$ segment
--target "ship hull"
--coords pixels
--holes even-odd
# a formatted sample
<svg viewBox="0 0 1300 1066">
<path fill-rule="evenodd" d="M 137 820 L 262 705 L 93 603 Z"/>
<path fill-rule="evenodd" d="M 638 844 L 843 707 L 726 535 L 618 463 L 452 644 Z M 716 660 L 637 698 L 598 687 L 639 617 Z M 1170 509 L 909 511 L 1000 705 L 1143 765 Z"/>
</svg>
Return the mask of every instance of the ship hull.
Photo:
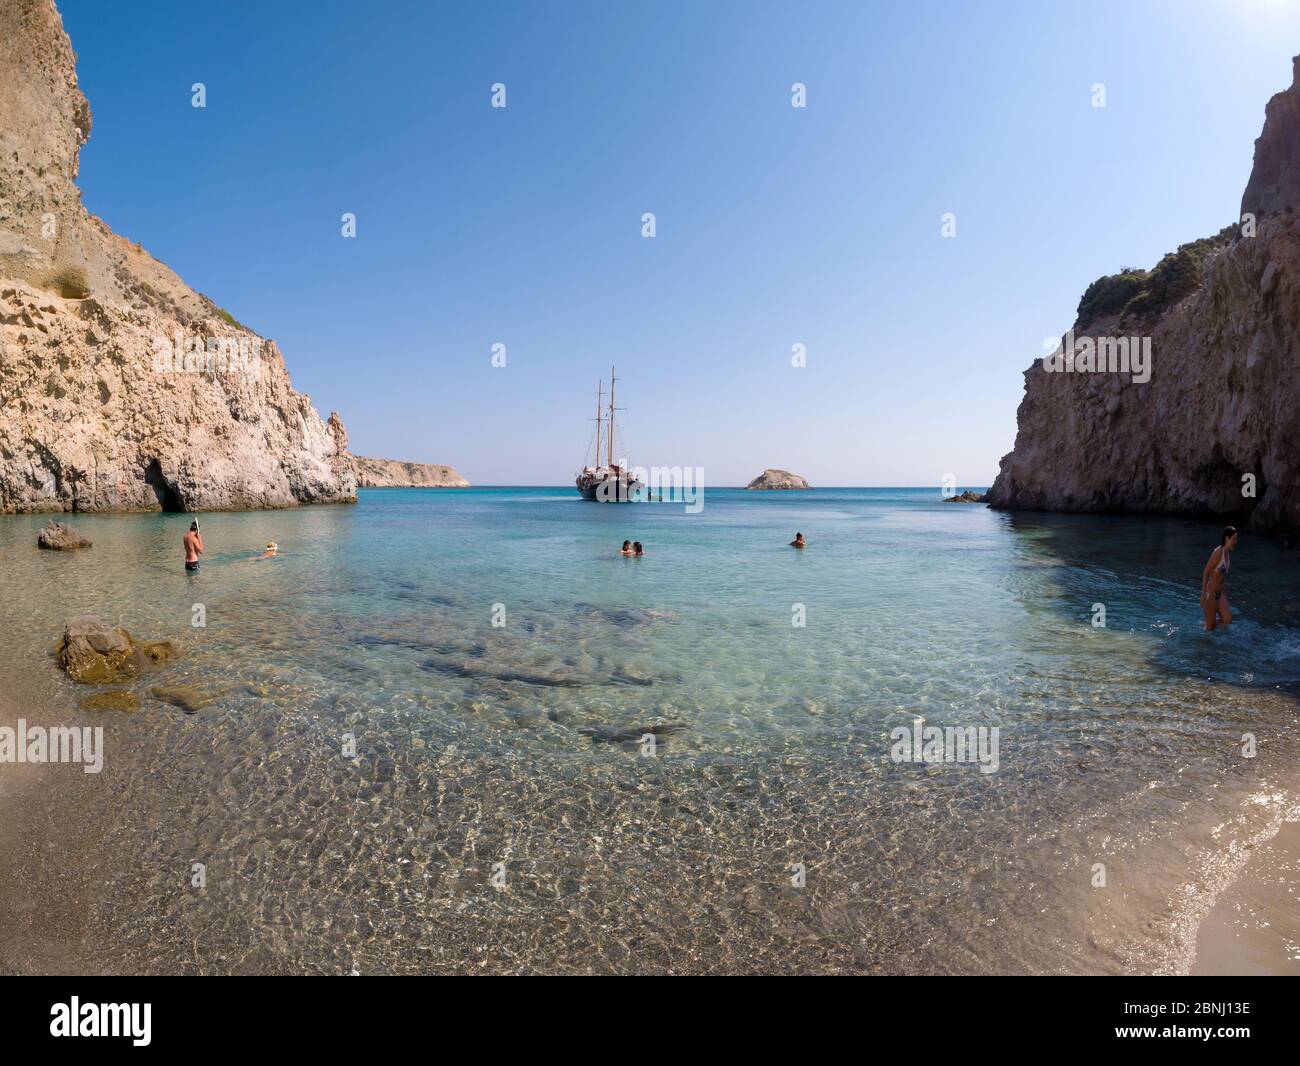
<svg viewBox="0 0 1300 1066">
<path fill-rule="evenodd" d="M 612 477 L 579 477 L 576 481 L 577 490 L 583 499 L 594 502 L 617 503 L 639 502 L 644 484 L 637 480 Z"/>
</svg>

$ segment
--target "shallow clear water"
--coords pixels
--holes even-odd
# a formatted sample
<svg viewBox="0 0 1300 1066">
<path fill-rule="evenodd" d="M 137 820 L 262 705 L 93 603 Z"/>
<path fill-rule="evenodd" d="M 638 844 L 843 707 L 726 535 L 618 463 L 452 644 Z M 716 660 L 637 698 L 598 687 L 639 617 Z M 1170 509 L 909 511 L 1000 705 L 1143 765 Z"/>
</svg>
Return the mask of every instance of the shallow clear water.
<svg viewBox="0 0 1300 1066">
<path fill-rule="evenodd" d="M 199 576 L 181 571 L 180 538 L 191 516 L 74 516 L 95 548 L 71 555 L 36 551 L 37 515 L 0 519 L 0 623 L 9 688 L 36 717 L 105 725 L 109 754 L 101 776 L 52 767 L 49 824 L 82 818 L 79 881 L 91 898 L 83 952 L 101 969 L 161 972 L 668 971 L 1068 972 L 1177 971 L 1188 966 L 1197 922 L 1249 851 L 1295 802 L 1295 685 L 1300 676 L 1300 562 L 1275 542 L 1242 537 L 1230 583 L 1237 623 L 1225 634 L 1202 633 L 1197 598 L 1200 568 L 1218 537 L 1214 527 L 1171 519 L 1006 514 L 939 501 L 934 490 L 711 491 L 700 515 L 666 503 L 602 507 L 561 489 L 363 490 L 358 505 L 200 516 L 209 553 Z M 66 619 L 85 612 L 179 643 L 181 658 L 138 682 L 139 712 L 86 712 L 49 655 Z M 999 727 L 999 769 L 892 762 L 890 731 L 920 716 L 930 725 Z M 192 714 L 150 697 L 153 686 L 193 686 L 212 700 Z M 643 560 L 616 554 L 624 537 L 647 544 Z M 1259 757 L 1241 757 L 1243 732 L 1259 737 Z M 207 865 L 207 888 L 191 887 L 192 863 Z M 810 539 L 804 553 L 785 546 L 797 529 Z M 1092 626 L 1093 603 L 1105 604 L 1107 627 Z M 283 557 L 252 559 L 272 539 Z M 206 628 L 192 627 L 194 604 L 204 604 Z"/>
</svg>

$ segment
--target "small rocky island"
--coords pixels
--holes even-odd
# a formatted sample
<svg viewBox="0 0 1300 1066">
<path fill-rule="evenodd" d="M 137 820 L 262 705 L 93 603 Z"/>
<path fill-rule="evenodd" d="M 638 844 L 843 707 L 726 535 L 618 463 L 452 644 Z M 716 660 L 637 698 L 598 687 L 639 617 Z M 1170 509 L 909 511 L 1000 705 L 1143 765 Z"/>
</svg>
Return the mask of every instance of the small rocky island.
<svg viewBox="0 0 1300 1066">
<path fill-rule="evenodd" d="M 987 494 L 976 493 L 972 490 L 967 490 L 960 494 L 945 498 L 942 502 L 969 503 L 983 503 L 987 502 Z"/>
<path fill-rule="evenodd" d="M 379 487 L 406 487 L 469 488 L 471 484 L 449 465 L 427 464 L 358 456 L 354 456 L 359 486 L 368 488 Z"/>
<path fill-rule="evenodd" d="M 806 490 L 811 488 L 806 478 L 781 469 L 770 468 L 764 470 L 762 474 L 755 478 L 745 487 L 749 490 Z"/>
</svg>

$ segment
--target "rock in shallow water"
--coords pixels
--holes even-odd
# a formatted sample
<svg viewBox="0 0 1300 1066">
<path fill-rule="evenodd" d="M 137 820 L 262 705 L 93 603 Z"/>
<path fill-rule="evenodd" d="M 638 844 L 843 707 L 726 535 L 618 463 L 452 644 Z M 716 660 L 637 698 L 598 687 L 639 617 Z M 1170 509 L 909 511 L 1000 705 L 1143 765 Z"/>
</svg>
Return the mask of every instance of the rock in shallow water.
<svg viewBox="0 0 1300 1066">
<path fill-rule="evenodd" d="M 93 543 L 66 524 L 52 521 L 39 532 L 37 540 L 38 547 L 43 549 L 64 551 L 91 547 Z"/>
<path fill-rule="evenodd" d="M 647 734 L 652 734 L 658 737 L 667 737 L 685 728 L 682 724 L 673 722 L 660 722 L 648 725 L 619 727 L 603 725 L 579 727 L 577 731 L 581 734 L 588 737 L 595 743 L 614 743 L 618 744 L 638 742 Z"/>
<path fill-rule="evenodd" d="M 132 711 L 137 710 L 139 706 L 139 700 L 135 693 L 129 690 L 115 690 L 91 695 L 82 699 L 78 705 L 85 710 L 105 711 L 109 710 Z"/>
<path fill-rule="evenodd" d="M 221 693 L 202 690 L 191 686 L 153 686 L 149 694 L 160 701 L 182 708 L 187 713 L 194 713 L 218 698 Z"/>
<path fill-rule="evenodd" d="M 136 642 L 126 629 L 106 625 L 94 616 L 81 616 L 69 622 L 56 649 L 58 663 L 73 681 L 96 684 L 116 683 L 136 676 L 152 666 L 174 657 L 175 649 L 169 641 Z"/>
</svg>

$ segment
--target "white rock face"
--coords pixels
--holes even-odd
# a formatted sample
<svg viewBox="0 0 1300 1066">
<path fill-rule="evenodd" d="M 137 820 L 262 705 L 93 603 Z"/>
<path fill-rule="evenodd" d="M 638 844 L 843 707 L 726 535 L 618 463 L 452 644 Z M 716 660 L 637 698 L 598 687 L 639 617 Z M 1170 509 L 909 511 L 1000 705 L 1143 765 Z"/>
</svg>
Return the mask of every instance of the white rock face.
<svg viewBox="0 0 1300 1066">
<path fill-rule="evenodd" d="M 1025 396 L 1019 408 L 1017 439 L 988 495 L 992 507 L 1048 510 L 1184 514 L 1246 521 L 1253 531 L 1300 530 L 1300 214 L 1300 174 L 1293 169 L 1300 150 L 1300 61 L 1295 66 L 1297 84 L 1269 104 L 1244 205 L 1259 211 L 1256 235 L 1231 235 L 1207 256 L 1193 289 L 1154 315 L 1110 313 L 1075 323 L 1075 337 L 1151 337 L 1151 379 L 1145 384 L 1134 382 L 1131 374 L 1047 372 L 1040 358 L 1025 373 Z"/>
<path fill-rule="evenodd" d="M 293 506 L 300 503 L 355 501 L 356 473 L 339 416 L 324 423 L 307 397 L 294 391 L 280 351 L 187 286 L 168 268 L 86 212 L 75 184 L 79 151 L 91 129 L 90 109 L 76 82 L 74 54 L 52 0 L 1 0 L 0 5 L 0 511 L 206 510 Z"/>
<path fill-rule="evenodd" d="M 803 490 L 811 487 L 805 478 L 781 469 L 769 468 L 749 483 L 746 487 L 750 490 Z"/>
<path fill-rule="evenodd" d="M 470 483 L 451 467 L 446 465 L 428 464 L 354 456 L 360 487 L 417 487 L 470 488 Z"/>
</svg>

